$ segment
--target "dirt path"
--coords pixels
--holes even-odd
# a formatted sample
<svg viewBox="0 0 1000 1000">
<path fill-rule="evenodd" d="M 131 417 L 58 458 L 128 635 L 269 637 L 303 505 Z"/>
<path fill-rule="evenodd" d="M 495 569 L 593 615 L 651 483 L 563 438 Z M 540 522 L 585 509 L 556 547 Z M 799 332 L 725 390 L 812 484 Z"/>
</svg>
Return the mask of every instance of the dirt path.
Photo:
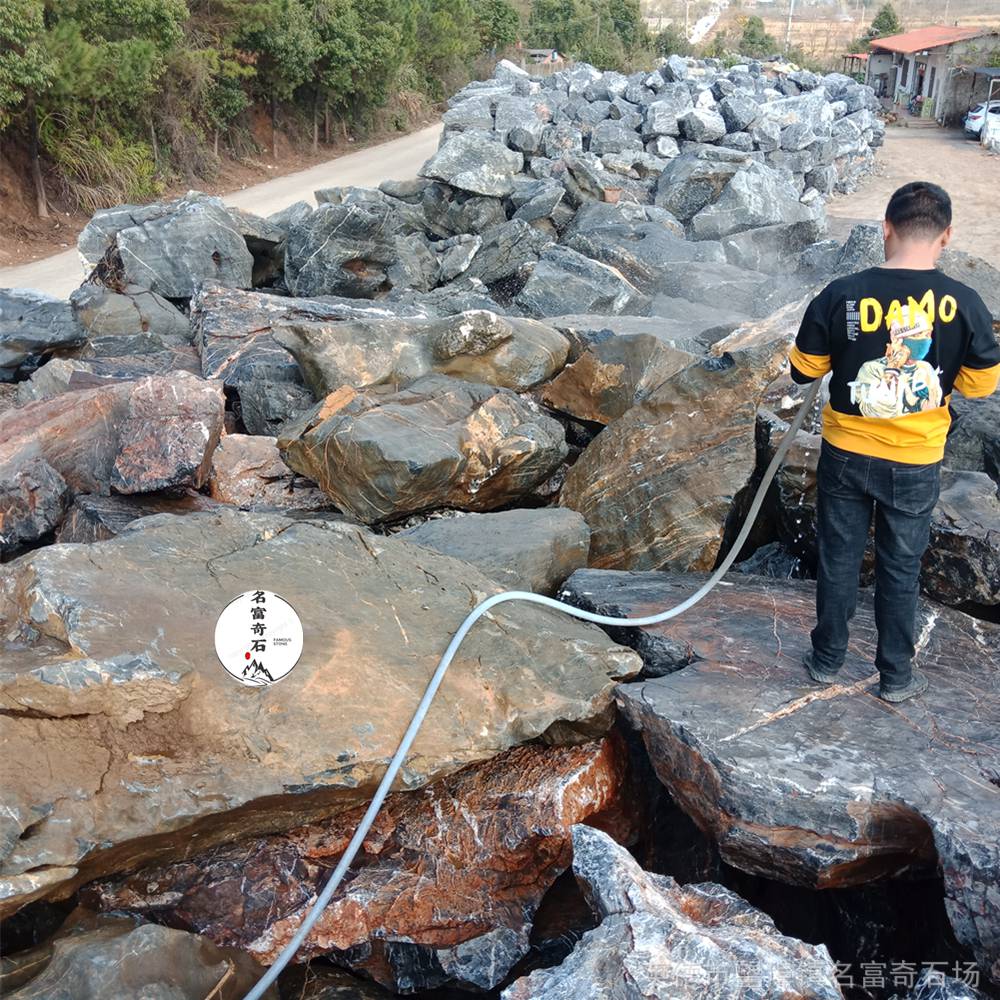
<svg viewBox="0 0 1000 1000">
<path fill-rule="evenodd" d="M 942 185 L 952 197 L 954 218 L 953 247 L 984 258 L 995 266 L 1000 267 L 1000 225 L 997 212 L 997 192 L 1000 185 L 1000 157 L 987 153 L 976 143 L 963 137 L 960 131 L 931 128 L 907 128 L 890 126 L 887 131 L 885 145 L 877 152 L 878 172 L 863 181 L 855 193 L 833 199 L 827 206 L 831 237 L 843 240 L 857 222 L 877 222 L 883 218 L 885 207 L 893 191 L 905 183 L 916 180 L 928 180 Z"/>
<path fill-rule="evenodd" d="M 268 215 L 298 200 L 314 203 L 313 192 L 319 188 L 344 185 L 374 186 L 386 179 L 405 179 L 413 177 L 437 147 L 441 124 L 436 124 L 406 136 L 350 153 L 299 172 L 280 177 L 225 195 L 224 200 L 227 204 L 261 215 Z M 28 264 L 0 269 L 0 287 L 29 287 L 63 298 L 79 285 L 84 275 L 77 253 L 74 249 Z"/>
</svg>

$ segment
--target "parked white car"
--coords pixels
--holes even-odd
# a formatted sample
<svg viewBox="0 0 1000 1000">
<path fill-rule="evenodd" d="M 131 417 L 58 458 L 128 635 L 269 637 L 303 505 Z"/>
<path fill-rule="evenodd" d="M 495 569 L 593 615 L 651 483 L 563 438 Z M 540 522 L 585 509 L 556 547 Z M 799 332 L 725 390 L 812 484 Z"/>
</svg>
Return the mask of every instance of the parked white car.
<svg viewBox="0 0 1000 1000">
<path fill-rule="evenodd" d="M 983 102 L 971 107 L 964 121 L 964 127 L 966 135 L 979 138 L 984 124 L 987 112 L 987 104 Z M 993 120 L 1000 121 L 1000 100 L 989 101 L 989 114 Z"/>
</svg>

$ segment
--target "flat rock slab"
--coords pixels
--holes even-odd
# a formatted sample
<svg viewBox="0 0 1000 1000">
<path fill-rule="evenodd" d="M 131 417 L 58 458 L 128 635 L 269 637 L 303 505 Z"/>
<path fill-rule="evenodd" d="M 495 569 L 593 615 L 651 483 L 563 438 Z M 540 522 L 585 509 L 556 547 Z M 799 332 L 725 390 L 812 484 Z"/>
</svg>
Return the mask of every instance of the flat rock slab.
<svg viewBox="0 0 1000 1000">
<path fill-rule="evenodd" d="M 472 989 L 493 989 L 527 952 L 532 921 L 542 897 L 572 860 L 571 825 L 591 821 L 627 842 L 633 834 L 626 782 L 627 751 L 619 735 L 573 747 L 522 746 L 437 782 L 418 793 L 393 793 L 385 804 L 361 856 L 299 950 L 299 962 L 324 953 L 402 993 L 454 983 Z M 362 806 L 327 821 L 256 840 L 244 840 L 168 866 L 143 869 L 122 880 L 94 883 L 81 893 L 88 903 L 102 909 L 138 912 L 163 923 L 204 934 L 216 944 L 241 948 L 263 963 L 271 963 L 299 927 L 317 893 L 346 846 L 366 807 Z"/>
<path fill-rule="evenodd" d="M 626 1000 L 841 1000 L 843 994 L 837 982 L 837 968 L 824 945 L 813 946 L 779 933 L 771 919 L 731 891 L 715 883 L 678 884 L 673 878 L 644 871 L 627 851 L 598 830 L 578 825 L 573 828 L 573 870 L 600 925 L 586 933 L 566 960 L 559 967 L 538 970 L 502 992 L 503 1000 L 577 1000 L 582 997 L 602 997 Z"/>
<path fill-rule="evenodd" d="M 177 857 L 233 838 L 299 825 L 366 799 L 383 772 L 453 631 L 477 602 L 502 588 L 467 564 L 400 539 L 380 537 L 341 523 L 225 510 L 147 518 L 118 537 L 95 545 L 49 545 L 0 568 L 0 721 L 5 809 L 0 817 L 0 913 L 9 913 L 36 896 L 60 892 L 103 875 Z M 457 656 L 398 780 L 410 789 L 551 731 L 555 722 L 566 740 L 595 735 L 609 726 L 614 680 L 636 674 L 639 659 L 595 628 L 541 608 L 501 609 L 477 625 Z M 240 593 L 258 588 L 279 594 L 295 608 L 304 626 L 304 648 L 296 668 L 277 685 L 245 687 L 224 671 L 212 650 L 215 625 L 221 610 Z"/>
<path fill-rule="evenodd" d="M 896 707 L 879 700 L 875 692 L 873 610 L 866 596 L 852 624 L 852 639 L 842 681 L 822 690 L 811 683 L 801 665 L 814 619 L 814 586 L 808 583 L 744 577 L 725 583 L 678 620 L 639 631 L 639 648 L 648 635 L 670 640 L 655 645 L 662 670 L 673 655 L 676 672 L 620 689 L 619 704 L 642 734 L 659 777 L 694 820 L 717 840 L 724 860 L 744 870 L 798 884 L 819 887 L 847 886 L 909 871 L 943 873 L 946 909 L 958 940 L 974 951 L 983 971 L 1000 978 L 1000 628 L 931 604 L 922 604 L 918 616 L 918 663 L 931 680 L 927 694 Z M 607 573 L 585 570 L 571 576 L 565 589 L 599 608 L 611 605 L 628 616 L 645 615 L 677 604 L 702 582 L 702 577 L 653 573 Z"/>
<path fill-rule="evenodd" d="M 471 563 L 509 589 L 518 589 L 550 594 L 575 570 L 586 566 L 591 532 L 582 516 L 568 509 L 548 507 L 436 518 L 400 532 L 401 537 Z"/>
</svg>

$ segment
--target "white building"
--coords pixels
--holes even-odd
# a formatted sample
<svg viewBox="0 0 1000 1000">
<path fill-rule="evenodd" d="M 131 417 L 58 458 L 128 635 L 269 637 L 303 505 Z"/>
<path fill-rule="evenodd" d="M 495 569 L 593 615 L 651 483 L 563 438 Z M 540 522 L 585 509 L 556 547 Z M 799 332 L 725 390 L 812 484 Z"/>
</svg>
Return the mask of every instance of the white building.
<svg viewBox="0 0 1000 1000">
<path fill-rule="evenodd" d="M 937 25 L 872 40 L 865 78 L 879 96 L 888 98 L 898 104 L 907 105 L 915 94 L 923 98 L 923 116 L 950 122 L 962 114 L 970 104 L 972 95 L 964 93 L 959 86 L 961 65 L 984 64 L 990 53 L 1000 48 L 1000 30 Z"/>
</svg>

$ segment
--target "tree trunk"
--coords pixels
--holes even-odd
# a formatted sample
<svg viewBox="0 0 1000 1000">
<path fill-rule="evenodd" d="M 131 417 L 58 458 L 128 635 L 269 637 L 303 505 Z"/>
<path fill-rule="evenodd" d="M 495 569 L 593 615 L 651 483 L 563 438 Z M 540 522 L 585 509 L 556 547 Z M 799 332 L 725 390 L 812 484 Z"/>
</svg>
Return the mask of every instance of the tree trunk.
<svg viewBox="0 0 1000 1000">
<path fill-rule="evenodd" d="M 29 95 L 27 103 L 27 109 L 29 133 L 29 147 L 30 165 L 36 196 L 37 215 L 41 218 L 48 218 L 49 214 L 39 156 L 38 123 L 34 95 Z"/>
<path fill-rule="evenodd" d="M 270 106 L 271 120 L 272 154 L 272 159 L 277 160 L 277 133 L 276 128 L 277 106 L 276 96 L 272 93 Z"/>
<path fill-rule="evenodd" d="M 313 123 L 313 133 L 312 146 L 314 154 L 318 152 L 319 138 L 319 87 L 314 88 L 312 113 Z"/>
<path fill-rule="evenodd" d="M 158 144 L 155 127 L 151 116 L 149 122 L 149 130 L 151 139 L 151 143 L 155 169 L 159 170 L 160 165 L 159 160 L 159 155 Z"/>
<path fill-rule="evenodd" d="M 330 140 L 330 111 L 328 103 L 324 103 L 324 143 L 329 146 Z"/>
<path fill-rule="evenodd" d="M 219 130 L 217 127 L 214 131 L 214 153 L 217 158 L 219 155 Z"/>
</svg>

